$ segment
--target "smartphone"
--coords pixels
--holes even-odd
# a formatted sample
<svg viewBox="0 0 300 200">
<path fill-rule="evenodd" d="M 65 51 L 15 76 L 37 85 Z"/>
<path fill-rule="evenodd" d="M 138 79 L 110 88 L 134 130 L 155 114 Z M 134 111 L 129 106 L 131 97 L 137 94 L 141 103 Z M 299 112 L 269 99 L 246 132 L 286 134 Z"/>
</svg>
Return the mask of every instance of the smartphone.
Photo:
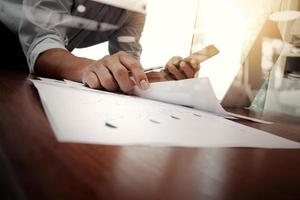
<svg viewBox="0 0 300 200">
<path fill-rule="evenodd" d="M 195 52 L 192 54 L 190 55 L 199 56 L 200 63 L 210 58 L 219 53 L 219 50 L 213 45 L 209 45 L 204 48 L 200 50 Z"/>
</svg>

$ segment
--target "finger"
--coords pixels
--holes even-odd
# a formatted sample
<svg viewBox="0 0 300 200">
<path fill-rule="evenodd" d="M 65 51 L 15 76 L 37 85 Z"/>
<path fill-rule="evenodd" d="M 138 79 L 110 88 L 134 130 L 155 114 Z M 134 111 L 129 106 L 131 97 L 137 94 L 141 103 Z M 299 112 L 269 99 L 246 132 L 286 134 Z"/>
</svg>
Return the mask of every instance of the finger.
<svg viewBox="0 0 300 200">
<path fill-rule="evenodd" d="M 182 60 L 182 57 L 178 56 L 175 56 L 171 58 L 166 65 L 171 64 L 176 65 L 174 66 L 178 66 L 180 61 Z"/>
<path fill-rule="evenodd" d="M 122 65 L 118 59 L 106 59 L 108 60 L 104 60 L 104 64 L 112 73 L 114 78 L 117 82 L 121 90 L 125 93 L 130 93 L 133 91 L 134 83 L 130 80 L 128 70 Z"/>
<path fill-rule="evenodd" d="M 187 78 L 193 78 L 195 73 L 192 68 L 187 62 L 183 61 L 181 61 L 180 64 L 179 68 L 183 71 Z"/>
<path fill-rule="evenodd" d="M 171 64 L 167 64 L 166 67 L 166 69 L 176 78 L 174 79 L 181 80 L 186 78 L 186 76 L 184 74 L 179 71 L 175 65 Z"/>
<path fill-rule="evenodd" d="M 192 57 L 188 57 L 183 60 L 186 61 L 191 67 L 192 65 L 193 70 L 195 71 L 199 71 L 200 67 L 200 64 L 198 60 Z"/>
<path fill-rule="evenodd" d="M 163 80 L 161 81 L 168 81 L 177 80 L 174 75 L 173 75 L 169 73 L 164 73 L 163 76 Z"/>
<path fill-rule="evenodd" d="M 119 88 L 118 84 L 117 83 L 109 71 L 103 64 L 99 63 L 97 63 L 97 67 L 94 68 L 94 71 L 100 81 L 100 84 L 108 91 L 113 92 L 118 90 Z"/>
<path fill-rule="evenodd" d="M 83 75 L 82 82 L 84 84 L 91 88 L 96 89 L 103 89 L 103 88 L 100 83 L 97 77 L 97 76 L 94 72 L 90 71 L 87 72 Z"/>
<path fill-rule="evenodd" d="M 147 77 L 143 69 L 138 60 L 131 56 L 131 55 L 124 53 L 123 52 L 120 56 L 120 60 L 123 65 L 129 70 L 130 70 L 134 78 L 137 85 L 140 89 L 145 90 L 149 88 L 149 82 Z"/>
<path fill-rule="evenodd" d="M 171 76 L 173 75 L 168 72 L 167 74 L 165 71 L 156 72 L 150 71 L 152 72 L 147 72 L 146 74 L 150 83 L 159 82 L 172 80 L 176 80 L 175 77 Z"/>
<path fill-rule="evenodd" d="M 146 74 L 148 79 L 150 83 L 157 82 L 159 82 L 161 80 L 161 76 L 159 72 L 150 71 L 152 72 L 147 72 Z"/>
</svg>

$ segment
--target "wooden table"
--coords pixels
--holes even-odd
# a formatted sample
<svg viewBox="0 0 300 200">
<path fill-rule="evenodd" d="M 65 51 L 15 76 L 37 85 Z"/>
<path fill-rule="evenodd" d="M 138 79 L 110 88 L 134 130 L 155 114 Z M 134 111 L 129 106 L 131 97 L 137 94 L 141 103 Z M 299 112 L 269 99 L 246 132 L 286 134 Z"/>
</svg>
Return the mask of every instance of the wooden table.
<svg viewBox="0 0 300 200">
<path fill-rule="evenodd" d="M 277 150 L 250 148 L 180 148 L 133 146 L 114 146 L 61 143 L 57 141 L 46 118 L 37 93 L 33 86 L 27 79 L 28 75 L 16 71 L 0 70 L 0 190 L 0 199 L 114 199 L 182 199 L 186 200 L 195 199 L 300 199 L 300 150 Z M 274 133 L 293 140 L 300 141 L 300 119 L 286 116 L 274 115 L 266 115 L 264 119 L 275 121 L 275 125 L 265 125 L 243 121 L 239 122 L 247 125 Z M 248 114 L 248 111 L 238 109 L 233 111 Z"/>
</svg>

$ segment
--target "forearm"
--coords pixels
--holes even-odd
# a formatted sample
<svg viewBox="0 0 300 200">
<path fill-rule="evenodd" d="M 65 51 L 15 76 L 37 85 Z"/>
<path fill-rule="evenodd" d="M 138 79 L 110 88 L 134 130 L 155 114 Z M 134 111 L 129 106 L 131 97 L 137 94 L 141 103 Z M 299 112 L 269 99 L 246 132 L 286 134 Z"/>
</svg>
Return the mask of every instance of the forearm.
<svg viewBox="0 0 300 200">
<path fill-rule="evenodd" d="M 35 66 L 35 70 L 38 75 L 51 78 L 62 79 L 66 79 L 81 82 L 85 71 L 88 71 L 88 68 L 96 62 L 96 61 L 89 59 L 75 56 L 66 50 L 62 49 L 50 49 L 40 54 L 36 62 Z M 171 80 L 173 79 L 167 75 L 163 69 L 162 71 L 158 72 L 149 72 L 145 74 L 148 78 L 149 82 L 157 82 Z"/>
<path fill-rule="evenodd" d="M 78 57 L 73 55 L 69 52 L 67 50 L 61 49 L 50 49 L 40 54 L 36 62 L 35 66 L 35 70 L 38 75 L 48 77 L 60 79 L 67 79 L 79 82 L 81 82 L 83 73 L 87 68 L 90 65 L 95 61 L 90 59 Z"/>
</svg>

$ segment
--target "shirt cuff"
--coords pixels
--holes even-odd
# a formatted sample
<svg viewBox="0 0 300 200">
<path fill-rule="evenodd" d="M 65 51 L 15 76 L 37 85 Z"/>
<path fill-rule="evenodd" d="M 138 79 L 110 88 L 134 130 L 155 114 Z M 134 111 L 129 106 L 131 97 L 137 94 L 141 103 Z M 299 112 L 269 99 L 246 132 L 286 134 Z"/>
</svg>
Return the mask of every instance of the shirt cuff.
<svg viewBox="0 0 300 200">
<path fill-rule="evenodd" d="M 49 36 L 34 42 L 36 43 L 32 45 L 28 52 L 27 60 L 29 68 L 30 73 L 34 73 L 34 69 L 35 63 L 39 55 L 45 51 L 50 49 L 57 48 L 63 49 L 67 50 L 60 38 L 60 37 L 51 36 L 50 38 Z"/>
</svg>

